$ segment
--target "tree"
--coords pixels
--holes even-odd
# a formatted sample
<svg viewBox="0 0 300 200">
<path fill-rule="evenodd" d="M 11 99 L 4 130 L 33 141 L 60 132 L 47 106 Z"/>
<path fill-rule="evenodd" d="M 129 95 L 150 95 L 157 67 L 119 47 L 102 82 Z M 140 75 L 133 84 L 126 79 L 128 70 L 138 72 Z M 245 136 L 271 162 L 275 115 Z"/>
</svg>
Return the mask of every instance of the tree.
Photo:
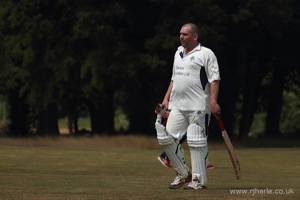
<svg viewBox="0 0 300 200">
<path fill-rule="evenodd" d="M 268 113 L 266 124 L 266 135 L 271 136 L 275 136 L 280 134 L 279 127 L 279 122 L 282 104 L 282 95 L 286 78 L 293 64 L 286 61 L 289 60 L 294 60 L 293 55 L 293 51 L 294 47 L 287 46 L 288 44 L 287 38 L 297 38 L 295 34 L 299 32 L 294 28 L 299 26 L 296 25 L 297 19 L 292 18 L 297 15 L 297 7 L 294 1 L 269 1 L 259 2 L 254 0 L 252 1 L 246 1 L 242 3 L 240 8 L 233 18 L 236 25 L 240 31 L 236 32 L 243 37 L 236 37 L 240 48 L 239 52 L 245 52 L 237 57 L 244 59 L 239 61 L 244 67 L 243 72 L 243 107 L 239 133 L 242 138 L 247 137 L 252 123 L 254 115 L 258 107 L 264 106 L 264 110 Z M 270 91 L 262 84 L 263 80 L 271 71 L 273 73 Z M 259 98 L 268 98 L 267 104 L 259 105 Z M 283 48 L 287 51 L 278 51 L 278 48 Z M 270 95 L 266 97 L 264 92 L 265 90 Z"/>
<path fill-rule="evenodd" d="M 290 78 L 299 75 L 297 50 L 299 27 L 298 1 L 290 0 L 261 1 L 253 0 L 237 0 L 223 1 L 207 0 L 201 1 L 191 0 L 185 1 L 185 9 L 182 9 L 182 2 L 170 0 L 128 1 L 124 0 L 114 1 L 105 0 L 100 2 L 95 0 L 77 1 L 64 0 L 56 1 L 47 0 L 17 1 L 1 0 L 0 5 L 0 68 L 0 93 L 6 95 L 11 107 L 10 119 L 11 123 L 10 129 L 17 135 L 28 135 L 31 130 L 37 129 L 36 133 L 40 135 L 59 135 L 57 120 L 61 113 L 68 117 L 70 134 L 80 132 L 77 121 L 81 112 L 87 110 L 90 115 L 93 134 L 115 134 L 114 125 L 114 117 L 116 110 L 124 112 L 128 118 L 130 126 L 128 132 L 137 133 L 153 134 L 155 116 L 153 111 L 156 104 L 162 100 L 170 81 L 174 51 L 179 44 L 178 35 L 180 27 L 186 22 L 195 22 L 200 28 L 200 44 L 212 49 L 218 57 L 222 77 L 219 99 L 222 109 L 222 116 L 229 133 L 233 133 L 233 129 L 237 115 L 241 118 L 238 135 L 243 138 L 248 136 L 257 108 L 268 113 L 266 121 L 266 135 L 272 136 L 280 134 L 280 127 L 272 125 L 285 115 L 281 113 L 283 91 L 298 83 L 298 78 Z M 243 103 L 241 112 L 235 107 Z M 271 77 L 265 85 L 265 81 L 269 75 Z M 22 125 L 18 124 L 21 118 Z"/>
<path fill-rule="evenodd" d="M 85 101 L 90 109 L 92 128 L 92 133 L 114 133 L 114 114 L 116 98 L 116 94 L 128 80 L 132 69 L 131 65 L 132 53 L 130 47 L 124 38 L 127 33 L 126 28 L 128 23 L 127 14 L 122 4 L 118 2 L 99 2 L 89 1 L 85 5 L 85 7 L 77 11 L 77 20 L 74 26 L 75 32 L 75 38 L 88 44 L 89 45 L 82 60 L 83 60 L 81 71 L 81 79 L 86 80 L 82 86 Z"/>
<path fill-rule="evenodd" d="M 281 113 L 283 105 L 283 97 L 284 89 L 287 89 L 293 85 L 291 84 L 295 84 L 295 80 L 293 79 L 288 80 L 294 72 L 299 71 L 298 67 L 296 63 L 299 63 L 299 58 L 297 55 L 297 49 L 300 43 L 298 38 L 299 30 L 299 16 L 298 12 L 300 5 L 297 1 L 276 1 L 271 4 L 269 8 L 271 15 L 271 19 L 269 23 L 271 27 L 269 27 L 271 38 L 276 42 L 276 46 L 270 50 L 272 56 L 273 55 L 271 62 L 273 66 L 273 77 L 269 94 L 268 99 L 265 136 L 270 137 L 277 137 L 283 134 L 280 129 L 280 125 Z M 278 46 L 285 51 L 280 51 L 276 50 L 277 45 Z M 293 42 L 291 45 L 289 42 L 289 38 L 293 38 Z"/>
<path fill-rule="evenodd" d="M 66 78 L 66 73 L 59 73 L 69 71 L 63 66 L 69 66 L 72 61 L 72 57 L 68 56 L 63 57 L 65 50 L 64 46 L 68 41 L 68 29 L 66 28 L 70 23 L 70 18 L 66 18 L 64 8 L 56 4 L 52 1 L 40 1 L 36 0 L 31 2 L 25 1 L 20 1 L 16 2 L 4 1 L 1 16 L 3 22 L 1 25 L 1 30 L 3 37 L 3 48 L 5 55 L 3 56 L 4 64 L 7 68 L 5 76 L 8 81 L 4 84 L 8 89 L 12 80 L 14 84 L 12 88 L 16 89 L 19 95 L 29 106 L 30 117 L 31 121 L 27 122 L 31 125 L 37 124 L 37 134 L 45 134 L 58 135 L 57 113 L 56 112 L 58 105 L 58 98 L 56 95 L 61 88 L 60 85 Z M 18 79 L 13 76 L 7 76 L 12 69 L 20 75 Z M 35 123 L 36 119 L 39 122 Z"/>
</svg>

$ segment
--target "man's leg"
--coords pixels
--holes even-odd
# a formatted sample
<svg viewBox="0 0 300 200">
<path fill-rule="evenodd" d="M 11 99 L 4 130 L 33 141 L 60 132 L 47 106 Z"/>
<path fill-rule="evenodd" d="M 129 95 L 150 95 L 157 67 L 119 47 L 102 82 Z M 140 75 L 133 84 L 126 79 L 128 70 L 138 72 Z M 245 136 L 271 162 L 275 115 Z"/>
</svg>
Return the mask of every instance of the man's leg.
<svg viewBox="0 0 300 200">
<path fill-rule="evenodd" d="M 204 129 L 198 125 L 195 124 L 191 124 L 188 128 L 188 139 L 187 139 L 190 150 L 192 167 L 192 181 L 189 185 L 184 188 L 187 189 L 205 189 L 207 184 L 207 178 L 206 174 L 207 162 L 206 164 L 208 152 L 207 149 L 207 145 L 206 134 L 204 133 Z"/>
<path fill-rule="evenodd" d="M 176 189 L 180 187 L 185 183 L 190 181 L 191 177 L 188 166 L 185 164 L 184 153 L 181 148 L 181 147 L 182 146 L 175 142 L 175 140 L 166 132 L 165 128 L 162 124 L 158 123 L 155 124 L 155 125 L 157 133 L 157 138 L 159 143 L 163 148 L 166 154 L 170 160 L 173 166 L 173 167 L 177 173 L 177 175 L 173 182 L 170 184 L 169 188 L 172 189 Z"/>
<path fill-rule="evenodd" d="M 161 163 L 164 167 L 171 168 L 172 168 L 171 162 L 170 161 L 166 153 L 165 152 L 164 150 L 157 158 Z M 181 146 L 182 147 L 183 142 L 186 141 L 187 136 L 186 135 L 188 134 L 184 134 L 182 138 L 179 141 L 179 143 Z M 214 169 L 215 165 L 214 167 L 214 164 L 210 163 L 209 164 L 208 157 L 207 155 L 207 169 Z"/>
<path fill-rule="evenodd" d="M 191 122 L 187 129 L 187 142 L 190 149 L 192 168 L 192 181 L 189 185 L 184 188 L 187 189 L 206 189 L 207 181 L 207 173 L 206 175 L 207 167 L 207 158 L 208 154 L 207 141 L 206 129 L 208 126 L 208 122 L 207 117 L 204 113 L 200 112 L 198 112 L 193 115 Z"/>
<path fill-rule="evenodd" d="M 163 151 L 157 158 L 161 163 L 164 166 L 168 168 L 171 168 L 172 167 L 171 162 L 167 155 L 165 151 Z M 186 134 L 187 133 L 183 134 L 183 136 L 179 141 L 179 143 L 181 151 L 183 151 L 182 144 L 186 139 Z M 184 154 L 183 155 L 184 157 Z"/>
</svg>

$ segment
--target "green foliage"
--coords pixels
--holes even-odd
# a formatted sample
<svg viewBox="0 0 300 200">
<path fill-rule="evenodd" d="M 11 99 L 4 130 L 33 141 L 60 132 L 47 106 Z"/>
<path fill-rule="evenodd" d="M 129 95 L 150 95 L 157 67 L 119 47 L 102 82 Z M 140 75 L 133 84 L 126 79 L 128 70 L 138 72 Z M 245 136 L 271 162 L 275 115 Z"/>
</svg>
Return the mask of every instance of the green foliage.
<svg viewBox="0 0 300 200">
<path fill-rule="evenodd" d="M 298 88 L 298 92 L 296 93 L 285 91 L 284 92 L 284 103 L 282 108 L 281 121 L 280 128 L 283 134 L 288 135 L 292 134 L 296 134 L 299 135 L 300 131 L 300 125 L 299 121 L 300 117 L 300 98 L 299 96 L 300 92 L 300 88 Z"/>
<path fill-rule="evenodd" d="M 283 103 L 280 122 L 280 131 L 283 135 L 288 136 L 295 135 L 299 135 L 300 129 L 300 124 L 298 123 L 300 116 L 300 104 L 299 97 L 299 93 L 289 92 L 285 90 L 283 96 Z M 265 127 L 266 112 L 262 110 L 255 114 L 254 120 L 249 135 L 255 137 L 264 135 Z"/>
<path fill-rule="evenodd" d="M 82 118 L 84 117 L 80 117 L 78 120 L 78 126 L 79 130 L 90 130 L 91 128 L 90 119 L 88 117 Z M 68 130 L 68 120 L 65 116 L 64 118 L 60 118 L 59 121 L 59 127 L 61 132 L 66 133 L 65 131 Z"/>
<path fill-rule="evenodd" d="M 0 97 L 0 120 L 3 120 L 7 118 L 7 106 L 3 96 L 1 94 Z"/>
<path fill-rule="evenodd" d="M 250 137 L 254 137 L 254 138 L 259 136 L 263 136 L 263 135 L 265 131 L 265 125 L 266 113 L 264 112 L 259 112 L 255 114 L 253 122 L 251 127 L 250 132 L 248 135 Z"/>
<path fill-rule="evenodd" d="M 120 108 L 115 111 L 115 116 L 114 121 L 115 127 L 114 127 L 117 132 L 127 132 L 129 129 L 129 123 L 128 118 L 124 112 L 121 108 Z"/>
<path fill-rule="evenodd" d="M 252 0 L 232 0 L 224 1 L 202 0 L 188 0 L 184 4 L 180 1 L 168 0 L 129 1 L 123 0 L 118 1 L 26 0 L 1 0 L 0 5 L 0 94 L 10 96 L 14 91 L 30 108 L 30 120 L 37 120 L 42 112 L 46 111 L 49 105 L 55 104 L 59 110 L 71 119 L 83 109 L 103 108 L 100 112 L 102 117 L 110 116 L 108 112 L 114 112 L 116 118 L 124 123 L 123 128 L 117 126 L 117 130 L 135 125 L 140 126 L 140 130 L 149 130 L 153 122 L 149 107 L 162 98 L 170 78 L 174 52 L 179 45 L 178 34 L 181 25 L 188 22 L 195 22 L 200 28 L 200 43 L 216 52 L 221 67 L 222 84 L 226 84 L 222 100 L 237 121 L 257 111 L 262 128 L 264 123 L 261 113 L 267 110 L 267 104 L 261 105 L 259 110 L 255 110 L 257 100 L 266 102 L 268 88 L 274 84 L 267 76 L 277 68 L 284 67 L 289 80 L 285 87 L 286 91 L 283 109 L 285 113 L 299 106 L 288 102 L 296 102 L 297 97 L 291 95 L 287 89 L 294 85 L 299 85 L 299 59 L 297 54 L 299 26 L 299 1 L 287 0 L 268 0 L 264 1 Z M 283 113 L 281 129 L 284 133 L 298 131 L 297 123 L 289 116 L 298 117 L 297 112 L 288 116 Z M 247 118 L 246 128 L 253 120 Z M 234 110 L 232 105 L 238 105 L 238 110 Z M 137 116 L 147 116 L 147 121 Z M 258 94 L 251 97 L 246 94 Z M 249 109 L 242 110 L 243 105 Z M 105 110 L 108 104 L 110 109 Z M 121 115 L 118 109 L 123 110 Z"/>
</svg>

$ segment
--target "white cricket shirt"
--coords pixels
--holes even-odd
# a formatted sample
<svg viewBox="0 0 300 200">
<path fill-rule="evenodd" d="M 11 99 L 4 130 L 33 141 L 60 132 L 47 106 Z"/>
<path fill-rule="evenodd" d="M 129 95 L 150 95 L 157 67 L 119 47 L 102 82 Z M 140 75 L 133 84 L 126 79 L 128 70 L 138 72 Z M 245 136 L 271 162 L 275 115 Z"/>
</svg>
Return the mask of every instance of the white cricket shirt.
<svg viewBox="0 0 300 200">
<path fill-rule="evenodd" d="M 205 111 L 210 114 L 210 83 L 216 80 L 220 80 L 219 66 L 218 65 L 217 59 L 213 52 L 209 49 L 200 45 L 200 42 L 196 48 L 183 57 L 183 51 L 184 49 L 181 45 L 177 50 L 174 57 L 173 69 L 172 78 L 173 82 L 173 86 L 170 97 L 169 106 L 170 110 L 175 108 L 179 110 L 186 111 L 200 110 Z"/>
</svg>

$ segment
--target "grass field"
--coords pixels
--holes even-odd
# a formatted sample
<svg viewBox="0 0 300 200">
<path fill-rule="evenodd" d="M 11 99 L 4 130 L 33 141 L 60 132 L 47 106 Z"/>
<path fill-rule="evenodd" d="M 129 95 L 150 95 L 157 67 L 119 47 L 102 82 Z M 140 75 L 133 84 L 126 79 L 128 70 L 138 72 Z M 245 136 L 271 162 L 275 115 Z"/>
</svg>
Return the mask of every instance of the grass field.
<svg viewBox="0 0 300 200">
<path fill-rule="evenodd" d="M 281 199 L 300 199 L 300 148 L 237 148 L 236 151 L 241 164 L 242 174 L 241 180 L 236 180 L 225 146 L 221 143 L 209 144 L 210 156 L 210 162 L 216 165 L 216 169 L 208 170 L 208 189 L 204 191 L 186 191 L 182 189 L 174 190 L 167 189 L 175 175 L 173 170 L 162 167 L 156 158 L 160 153 L 161 149 L 155 138 L 127 136 L 118 137 L 95 137 L 91 138 L 85 137 L 62 137 L 54 139 L 45 138 L 33 139 L 18 139 L 0 138 L 0 199 L 6 200 L 13 199 L 28 199 L 32 200 L 55 199 L 67 199 L 74 200 L 78 199 L 123 200 L 133 200 L 176 199 L 180 200 L 189 199 Z M 188 164 L 190 161 L 189 152 L 185 146 Z M 248 194 L 237 194 L 238 192 Z"/>
</svg>

